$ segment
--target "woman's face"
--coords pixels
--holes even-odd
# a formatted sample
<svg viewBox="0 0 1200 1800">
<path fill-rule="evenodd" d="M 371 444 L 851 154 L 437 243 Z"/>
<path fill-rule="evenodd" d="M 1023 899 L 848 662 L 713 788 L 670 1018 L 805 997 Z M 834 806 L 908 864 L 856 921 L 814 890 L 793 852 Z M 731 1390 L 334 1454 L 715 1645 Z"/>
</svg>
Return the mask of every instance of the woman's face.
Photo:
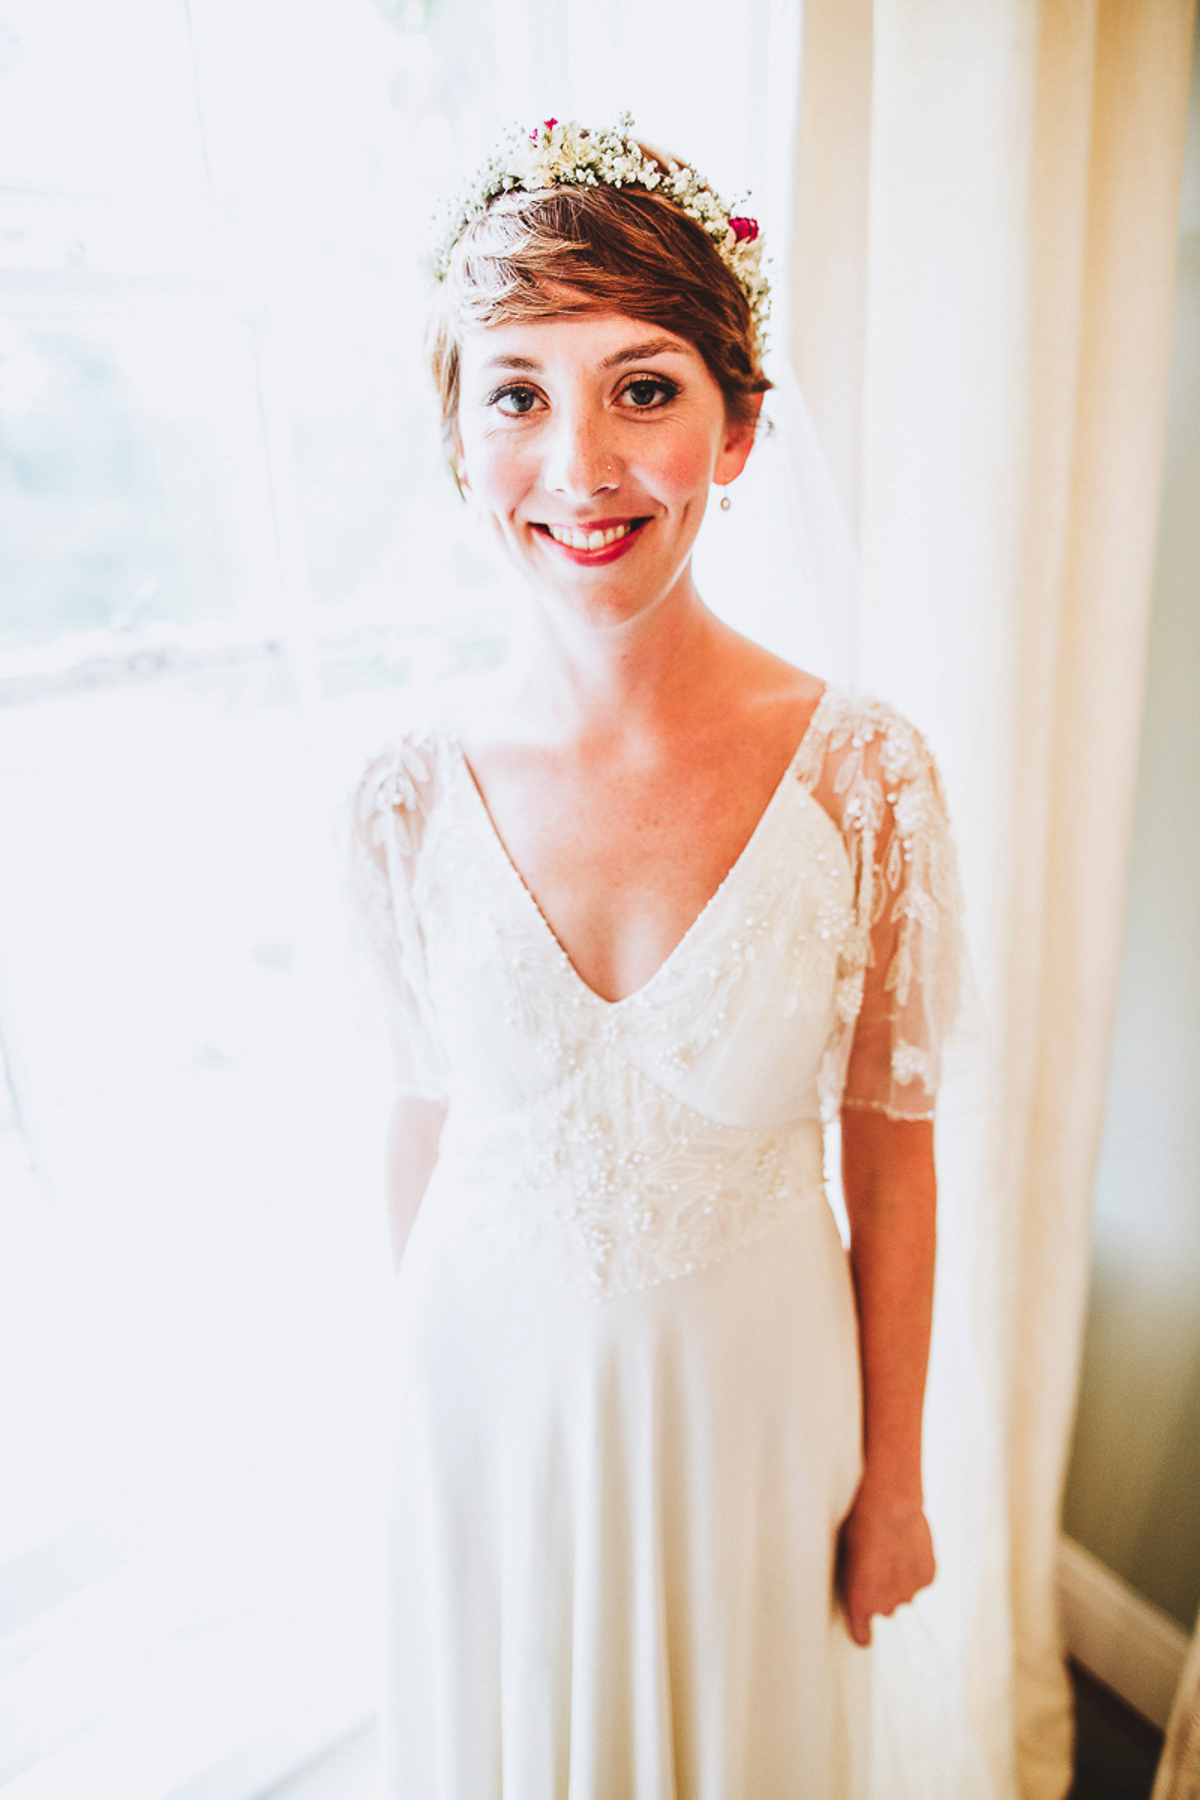
<svg viewBox="0 0 1200 1800">
<path fill-rule="evenodd" d="M 695 346 L 661 328 L 617 314 L 585 313 L 483 328 L 467 335 L 462 346 L 458 463 L 460 478 L 492 523 L 510 558 L 544 598 L 595 624 L 617 625 L 658 606 L 685 578 L 712 482 L 730 482 L 743 466 L 753 441 L 753 427 L 728 423 L 722 393 Z"/>
</svg>

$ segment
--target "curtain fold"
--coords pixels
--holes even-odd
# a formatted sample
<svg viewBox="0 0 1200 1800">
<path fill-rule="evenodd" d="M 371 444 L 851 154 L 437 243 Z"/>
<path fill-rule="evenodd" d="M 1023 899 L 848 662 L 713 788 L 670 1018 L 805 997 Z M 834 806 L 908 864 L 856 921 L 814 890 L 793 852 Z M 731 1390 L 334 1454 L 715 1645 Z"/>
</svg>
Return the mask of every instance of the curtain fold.
<svg viewBox="0 0 1200 1800">
<path fill-rule="evenodd" d="M 810 4 L 805 7 L 792 216 L 791 354 L 847 517 L 856 535 L 860 525 L 863 361 L 867 295 L 866 265 L 871 129 L 872 43 L 872 0 L 842 0 L 842 5 Z"/>
<path fill-rule="evenodd" d="M 887 0 L 807 0 L 793 253 L 791 349 L 860 538 L 868 593 L 868 678 L 927 729 L 944 765 L 960 836 L 992 1072 L 988 1109 L 944 1144 L 953 1269 L 975 1289 L 969 1328 L 942 1282 L 928 1410 L 932 1455 L 961 1437 L 962 1381 L 949 1379 L 951 1351 L 979 1355 L 973 1396 L 999 1423 L 970 1448 L 998 1476 L 1004 1502 L 976 1516 L 973 1542 L 941 1455 L 941 1562 L 970 1650 L 969 1694 L 989 1766 L 972 1791 L 1059 1800 L 1070 1784 L 1071 1720 L 1053 1595 L 1058 1522 L 1086 1296 L 1089 1216 L 1117 973 L 1157 517 L 1193 6 L 1186 0 Z"/>
<path fill-rule="evenodd" d="M 1015 1304 L 1010 1512 L 1014 1541 L 1013 1595 L 1017 1632 L 1017 1714 L 1032 1795 L 1055 1794 L 1061 1692 L 1053 1669 L 1053 1571 L 1086 1298 L 1088 1233 L 1118 971 L 1161 476 L 1193 9 L 1188 0 L 1108 0 L 1096 9 L 1086 227 L 1077 337 L 1074 418 L 1061 579 L 1057 585 L 1059 647 L 1044 703 L 1052 718 L 1037 1045 L 1020 1193 L 1022 1233 Z"/>
</svg>

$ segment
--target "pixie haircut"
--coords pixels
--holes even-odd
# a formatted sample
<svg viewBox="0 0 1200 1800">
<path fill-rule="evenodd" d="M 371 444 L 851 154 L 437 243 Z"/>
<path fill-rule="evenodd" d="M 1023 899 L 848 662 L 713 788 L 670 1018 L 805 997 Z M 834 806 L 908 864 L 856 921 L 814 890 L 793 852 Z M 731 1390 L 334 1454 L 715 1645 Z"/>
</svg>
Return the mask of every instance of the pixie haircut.
<svg viewBox="0 0 1200 1800">
<path fill-rule="evenodd" d="M 674 333 L 694 345 L 722 393 L 729 421 L 749 425 L 755 420 L 755 398 L 771 386 L 760 365 L 753 322 L 746 296 L 704 230 L 670 201 L 642 188 L 565 185 L 532 192 L 513 190 L 496 196 L 485 213 L 466 228 L 454 247 L 430 322 L 427 347 L 441 407 L 444 443 L 453 461 L 458 421 L 462 335 L 470 329 L 586 311 L 616 311 Z M 576 302 L 566 305 L 548 289 L 551 283 L 575 290 Z"/>
</svg>

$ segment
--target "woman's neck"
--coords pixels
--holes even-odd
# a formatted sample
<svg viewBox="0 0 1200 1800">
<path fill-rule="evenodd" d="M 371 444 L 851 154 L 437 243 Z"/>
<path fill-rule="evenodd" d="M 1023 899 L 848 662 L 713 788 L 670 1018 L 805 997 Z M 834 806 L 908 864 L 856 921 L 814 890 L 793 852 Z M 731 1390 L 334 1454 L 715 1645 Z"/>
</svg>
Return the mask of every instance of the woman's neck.
<svg viewBox="0 0 1200 1800">
<path fill-rule="evenodd" d="M 610 737 L 657 737 L 709 708 L 714 690 L 726 680 L 729 643 L 737 637 L 706 608 L 689 581 L 685 590 L 674 594 L 658 609 L 618 625 L 596 624 L 538 610 L 520 679 L 517 715 L 548 736 L 576 741 Z"/>
</svg>

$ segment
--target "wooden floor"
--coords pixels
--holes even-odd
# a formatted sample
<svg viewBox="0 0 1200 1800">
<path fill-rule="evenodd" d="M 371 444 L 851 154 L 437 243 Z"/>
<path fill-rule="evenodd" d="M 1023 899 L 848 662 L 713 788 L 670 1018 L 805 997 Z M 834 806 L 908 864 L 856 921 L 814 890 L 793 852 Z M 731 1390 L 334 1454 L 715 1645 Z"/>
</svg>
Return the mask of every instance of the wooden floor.
<svg viewBox="0 0 1200 1800">
<path fill-rule="evenodd" d="M 1076 1708 L 1076 1775 L 1068 1800 L 1149 1800 L 1162 1744 L 1162 1734 L 1081 1669 L 1072 1666 Z"/>
</svg>

